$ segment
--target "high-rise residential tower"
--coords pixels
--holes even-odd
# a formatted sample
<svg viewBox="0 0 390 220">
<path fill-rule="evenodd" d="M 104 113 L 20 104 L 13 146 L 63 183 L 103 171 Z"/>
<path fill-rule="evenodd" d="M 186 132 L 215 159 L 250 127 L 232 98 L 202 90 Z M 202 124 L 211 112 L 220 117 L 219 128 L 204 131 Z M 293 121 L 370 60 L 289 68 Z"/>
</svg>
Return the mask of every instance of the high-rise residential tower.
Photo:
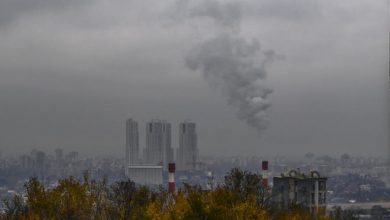
<svg viewBox="0 0 390 220">
<path fill-rule="evenodd" d="M 139 163 L 139 141 L 138 124 L 136 121 L 130 118 L 126 122 L 126 166 Z"/>
<path fill-rule="evenodd" d="M 161 164 L 166 170 L 168 166 L 168 163 L 173 162 L 173 150 L 171 147 L 171 124 L 164 120 L 160 120 L 156 119 L 151 121 L 146 124 L 146 147 L 144 153 L 145 162 L 148 164 Z"/>
<path fill-rule="evenodd" d="M 179 124 L 179 147 L 177 151 L 177 158 L 178 170 L 196 170 L 196 166 L 198 162 L 198 155 L 197 140 L 196 125 L 193 121 L 186 120 L 185 121 Z"/>
</svg>

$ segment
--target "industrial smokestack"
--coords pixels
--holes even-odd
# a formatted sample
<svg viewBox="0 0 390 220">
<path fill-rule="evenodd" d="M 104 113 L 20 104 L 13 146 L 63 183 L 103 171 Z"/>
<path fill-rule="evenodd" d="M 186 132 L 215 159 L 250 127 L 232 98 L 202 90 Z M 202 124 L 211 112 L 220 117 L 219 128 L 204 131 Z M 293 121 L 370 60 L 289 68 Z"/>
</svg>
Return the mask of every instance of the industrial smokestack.
<svg viewBox="0 0 390 220">
<path fill-rule="evenodd" d="M 268 188 L 269 184 L 268 183 L 268 161 L 262 161 L 262 185 L 264 188 Z"/>
<path fill-rule="evenodd" d="M 175 191 L 175 163 L 169 163 L 168 166 L 168 170 L 169 174 L 168 179 L 168 192 L 170 193 L 174 193 Z"/>
</svg>

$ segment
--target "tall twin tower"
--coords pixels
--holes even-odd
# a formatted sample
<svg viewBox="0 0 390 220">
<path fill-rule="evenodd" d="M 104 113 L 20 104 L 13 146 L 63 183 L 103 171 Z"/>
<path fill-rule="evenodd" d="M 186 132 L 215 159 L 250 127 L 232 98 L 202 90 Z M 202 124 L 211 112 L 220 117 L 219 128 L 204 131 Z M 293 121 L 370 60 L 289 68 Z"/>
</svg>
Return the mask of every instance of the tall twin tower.
<svg viewBox="0 0 390 220">
<path fill-rule="evenodd" d="M 139 140 L 138 123 L 132 119 L 128 119 L 126 122 L 126 161 L 127 165 L 152 164 L 161 164 L 166 169 L 169 163 L 174 162 L 174 152 L 171 146 L 171 124 L 164 120 L 152 120 L 146 123 L 146 147 L 143 151 L 143 156 L 140 160 L 139 153 Z M 198 153 L 197 142 L 196 123 L 187 120 L 179 124 L 179 147 L 176 152 L 176 157 L 177 169 L 180 170 L 186 171 L 196 170 L 196 166 L 198 162 Z"/>
</svg>

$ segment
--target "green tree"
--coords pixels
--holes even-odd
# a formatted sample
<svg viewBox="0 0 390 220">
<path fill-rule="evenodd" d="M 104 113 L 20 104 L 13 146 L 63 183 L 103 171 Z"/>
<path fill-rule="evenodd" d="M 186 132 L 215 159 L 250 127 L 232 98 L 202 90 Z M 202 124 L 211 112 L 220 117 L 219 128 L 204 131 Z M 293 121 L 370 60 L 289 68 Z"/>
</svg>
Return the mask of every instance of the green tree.
<svg viewBox="0 0 390 220">
<path fill-rule="evenodd" d="M 111 187 L 111 192 L 109 196 L 111 202 L 111 206 L 109 209 L 111 219 L 121 219 L 125 220 L 130 219 L 141 219 L 145 218 L 146 214 L 146 208 L 152 197 L 152 194 L 149 188 L 145 186 L 136 186 L 134 182 L 130 180 L 113 183 Z"/>
<path fill-rule="evenodd" d="M 91 180 L 88 173 L 86 171 L 84 174 L 84 183 L 86 186 L 89 193 L 89 195 L 94 202 L 94 204 L 92 212 L 92 218 L 95 219 L 106 219 L 108 207 L 108 198 L 109 190 L 110 190 L 107 184 L 107 179 L 105 178 L 99 181 L 95 180 Z"/>
<path fill-rule="evenodd" d="M 17 220 L 21 218 L 22 215 L 27 213 L 27 209 L 26 205 L 25 205 L 22 197 L 18 195 L 16 195 L 10 200 L 4 200 L 5 212 L 3 218 L 0 218 L 1 219 L 13 220 Z"/>
<path fill-rule="evenodd" d="M 48 192 L 48 200 L 51 205 L 50 216 L 56 219 L 65 219 L 69 220 L 76 219 L 91 219 L 92 215 L 93 205 L 95 204 L 95 200 L 87 189 L 87 185 L 77 180 L 72 177 L 58 181 L 59 185 L 51 191 Z"/>
<path fill-rule="evenodd" d="M 264 188 L 262 185 L 262 176 L 258 174 L 247 171 L 244 171 L 238 168 L 233 168 L 225 177 L 225 187 L 234 193 L 240 201 L 244 201 L 251 195 L 255 196 L 258 207 L 259 206 L 262 208 L 267 208 L 269 204 L 269 200 L 270 196 L 268 189 Z"/>
<path fill-rule="evenodd" d="M 47 198 L 47 195 L 44 187 L 39 181 L 37 178 L 38 177 L 34 177 L 29 179 L 29 180 L 25 185 L 27 199 L 27 203 L 28 211 L 34 213 L 40 217 L 42 219 L 48 218 L 50 217 L 46 214 L 49 212 L 55 210 L 50 210 L 50 204 Z"/>
</svg>

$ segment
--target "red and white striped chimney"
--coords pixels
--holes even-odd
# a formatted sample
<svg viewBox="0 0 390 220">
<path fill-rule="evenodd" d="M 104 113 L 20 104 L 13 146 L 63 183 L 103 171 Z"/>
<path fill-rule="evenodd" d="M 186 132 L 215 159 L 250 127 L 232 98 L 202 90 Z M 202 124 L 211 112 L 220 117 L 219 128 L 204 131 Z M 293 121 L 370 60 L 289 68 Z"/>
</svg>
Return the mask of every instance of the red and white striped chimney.
<svg viewBox="0 0 390 220">
<path fill-rule="evenodd" d="M 268 188 L 268 161 L 262 161 L 262 185 L 264 188 Z"/>
<path fill-rule="evenodd" d="M 168 178 L 168 192 L 170 193 L 174 193 L 175 191 L 175 163 L 169 163 L 168 166 L 169 175 Z"/>
</svg>

